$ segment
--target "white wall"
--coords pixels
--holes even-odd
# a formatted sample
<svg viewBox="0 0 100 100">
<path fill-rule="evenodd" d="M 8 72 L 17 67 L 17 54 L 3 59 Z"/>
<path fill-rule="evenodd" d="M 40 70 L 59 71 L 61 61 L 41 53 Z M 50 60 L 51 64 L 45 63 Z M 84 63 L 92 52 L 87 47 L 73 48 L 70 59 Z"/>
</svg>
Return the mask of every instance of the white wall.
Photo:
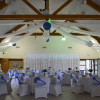
<svg viewBox="0 0 100 100">
<path fill-rule="evenodd" d="M 42 38 L 44 37 L 40 37 L 38 36 L 36 41 L 34 36 L 30 36 L 26 38 L 25 39 L 18 42 L 17 45 L 17 46 L 21 46 L 19 47 L 21 48 L 11 47 L 5 51 L 5 54 L 2 54 L 0 51 L 0 57 L 5 58 L 24 58 L 24 54 L 28 52 L 29 53 L 78 53 L 80 54 L 80 58 L 98 58 L 100 57 L 100 53 L 99 55 L 98 52 L 90 47 L 87 46 L 83 44 L 78 43 L 74 41 L 67 39 L 65 40 L 67 41 L 63 41 L 61 40 L 62 36 L 54 36 L 50 37 L 50 42 L 44 42 L 46 41 Z M 44 46 L 48 47 L 45 49 L 41 48 Z M 73 48 L 71 49 L 67 48 L 70 47 L 69 46 Z"/>
</svg>

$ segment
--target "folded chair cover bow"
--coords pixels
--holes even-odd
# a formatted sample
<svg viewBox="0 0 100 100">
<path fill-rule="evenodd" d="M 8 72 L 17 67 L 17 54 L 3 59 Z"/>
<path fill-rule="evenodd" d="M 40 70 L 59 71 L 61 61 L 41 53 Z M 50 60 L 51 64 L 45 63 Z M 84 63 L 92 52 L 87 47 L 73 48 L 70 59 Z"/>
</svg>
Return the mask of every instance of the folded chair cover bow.
<svg viewBox="0 0 100 100">
<path fill-rule="evenodd" d="M 34 84 L 35 82 L 38 87 L 41 86 L 47 85 L 45 84 L 47 83 L 43 81 L 43 79 L 42 81 L 40 77 L 35 77 L 34 82 Z"/>
<path fill-rule="evenodd" d="M 2 75 L 1 78 L 0 84 L 5 84 L 6 82 L 6 81 Z"/>
</svg>

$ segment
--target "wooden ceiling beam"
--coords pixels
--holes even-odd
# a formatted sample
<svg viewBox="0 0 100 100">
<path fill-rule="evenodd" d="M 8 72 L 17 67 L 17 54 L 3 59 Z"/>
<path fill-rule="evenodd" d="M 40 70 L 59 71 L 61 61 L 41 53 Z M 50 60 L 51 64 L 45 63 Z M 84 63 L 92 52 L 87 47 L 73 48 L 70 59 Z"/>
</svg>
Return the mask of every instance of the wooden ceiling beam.
<svg viewBox="0 0 100 100">
<path fill-rule="evenodd" d="M 5 0 L 2 1 L 0 1 L 0 10 L 1 10 L 7 6 L 9 5 L 5 3 Z"/>
<path fill-rule="evenodd" d="M 49 0 L 46 0 L 46 8 L 44 9 L 49 10 Z"/>
<path fill-rule="evenodd" d="M 89 35 L 93 38 L 100 44 L 100 37 L 96 36 Z M 78 27 L 82 30 L 89 31 L 88 29 L 83 27 Z"/>
<path fill-rule="evenodd" d="M 50 18 L 52 20 L 100 20 L 100 15 L 54 15 L 56 16 L 52 15 L 0 15 L 0 20 L 28 20 L 26 21 L 31 20 L 45 20 Z"/>
<path fill-rule="evenodd" d="M 63 36 L 59 33 L 55 33 L 56 31 L 55 29 L 51 34 L 50 32 L 50 36 Z M 76 33 L 69 33 L 75 36 L 87 36 L 87 35 Z M 41 33 L 34 33 L 30 36 L 42 36 L 44 34 L 40 32 Z M 22 33 L 18 35 L 15 36 L 22 36 L 28 33 Z"/>
<path fill-rule="evenodd" d="M 23 2 L 35 12 L 39 15 L 42 15 L 33 5 L 26 0 L 23 0 Z"/>
<path fill-rule="evenodd" d="M 0 44 L 4 39 L 6 38 L 0 38 Z"/>
<path fill-rule="evenodd" d="M 44 32 L 44 29 L 42 28 L 40 28 L 41 32 Z"/>
<path fill-rule="evenodd" d="M 90 36 L 93 38 L 96 40 L 97 40 L 97 41 L 100 45 L 100 37 L 94 36 Z"/>
<path fill-rule="evenodd" d="M 75 36 L 86 36 L 88 35 L 77 33 L 69 33 Z"/>
<path fill-rule="evenodd" d="M 95 3 L 91 0 L 87 0 L 87 5 L 94 9 L 95 10 L 100 13 L 100 6 Z"/>
<path fill-rule="evenodd" d="M 60 7 L 51 15 L 55 15 L 68 5 L 74 0 L 69 0 L 67 1 Z"/>
</svg>

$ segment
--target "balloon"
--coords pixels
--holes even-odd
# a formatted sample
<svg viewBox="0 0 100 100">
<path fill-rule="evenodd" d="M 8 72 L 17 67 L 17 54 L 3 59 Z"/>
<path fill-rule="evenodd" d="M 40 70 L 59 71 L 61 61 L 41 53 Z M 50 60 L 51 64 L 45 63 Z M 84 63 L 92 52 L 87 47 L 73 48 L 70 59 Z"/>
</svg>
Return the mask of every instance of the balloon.
<svg viewBox="0 0 100 100">
<path fill-rule="evenodd" d="M 46 30 L 50 30 L 51 26 L 51 24 L 47 22 L 46 21 L 43 25 L 43 28 Z"/>
</svg>

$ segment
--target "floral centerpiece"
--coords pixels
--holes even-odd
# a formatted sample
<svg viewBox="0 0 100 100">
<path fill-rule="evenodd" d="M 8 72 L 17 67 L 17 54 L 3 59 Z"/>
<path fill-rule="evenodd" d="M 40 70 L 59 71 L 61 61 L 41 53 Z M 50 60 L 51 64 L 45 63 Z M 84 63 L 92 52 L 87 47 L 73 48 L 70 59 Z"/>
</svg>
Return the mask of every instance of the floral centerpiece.
<svg viewBox="0 0 100 100">
<path fill-rule="evenodd" d="M 92 75 L 92 71 L 94 70 L 90 69 L 88 70 L 90 73 L 90 77 Z"/>
<path fill-rule="evenodd" d="M 26 70 L 29 70 L 31 68 L 27 67 Z"/>
<path fill-rule="evenodd" d="M 70 74 L 70 72 L 71 68 L 68 68 Z"/>
<path fill-rule="evenodd" d="M 44 76 L 45 76 L 45 72 L 47 72 L 47 69 L 43 69 L 42 72 L 44 72 Z"/>
</svg>

